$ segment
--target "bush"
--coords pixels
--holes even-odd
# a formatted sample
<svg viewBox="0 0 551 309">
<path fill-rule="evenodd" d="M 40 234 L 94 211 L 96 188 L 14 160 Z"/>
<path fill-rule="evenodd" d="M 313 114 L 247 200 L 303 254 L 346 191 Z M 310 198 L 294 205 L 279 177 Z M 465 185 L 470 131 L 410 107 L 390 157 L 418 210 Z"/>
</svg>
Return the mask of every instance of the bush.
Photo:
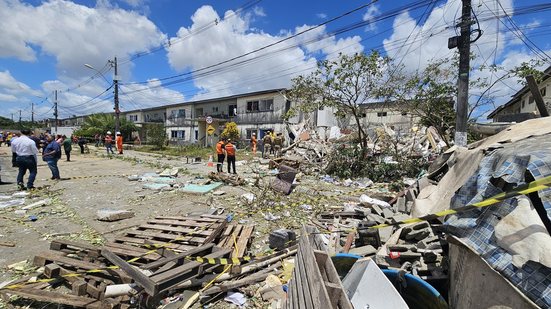
<svg viewBox="0 0 551 309">
<path fill-rule="evenodd" d="M 338 149 L 329 154 L 327 159 L 329 163 L 325 169 L 325 173 L 342 178 L 350 178 L 367 177 L 376 182 L 390 182 L 398 180 L 404 177 L 417 177 L 421 171 L 426 169 L 428 164 L 423 158 L 411 158 L 407 157 L 401 158 L 395 158 L 399 163 L 385 163 L 384 160 L 385 155 L 372 156 L 362 151 L 360 147 L 345 145 L 340 145 Z"/>
<path fill-rule="evenodd" d="M 221 132 L 221 137 L 227 139 L 232 139 L 230 140 L 235 141 L 239 140 L 240 136 L 239 131 L 235 122 L 230 122 L 226 124 L 224 129 L 222 133 Z"/>
<path fill-rule="evenodd" d="M 166 131 L 163 124 L 152 123 L 145 126 L 145 137 L 148 144 L 154 146 L 155 150 L 160 150 L 164 149 L 167 139 Z"/>
</svg>

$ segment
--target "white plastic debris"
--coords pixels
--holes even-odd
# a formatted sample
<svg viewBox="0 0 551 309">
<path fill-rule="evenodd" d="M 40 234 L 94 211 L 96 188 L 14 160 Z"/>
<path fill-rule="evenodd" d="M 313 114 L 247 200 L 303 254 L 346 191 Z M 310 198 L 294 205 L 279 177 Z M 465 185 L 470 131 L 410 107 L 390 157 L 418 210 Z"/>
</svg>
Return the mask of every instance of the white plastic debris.
<svg viewBox="0 0 551 309">
<path fill-rule="evenodd" d="M 364 206 L 372 205 L 376 205 L 385 208 L 390 208 L 391 206 L 390 204 L 384 201 L 372 198 L 364 194 L 363 193 L 360 197 L 360 204 L 362 204 Z"/>
</svg>

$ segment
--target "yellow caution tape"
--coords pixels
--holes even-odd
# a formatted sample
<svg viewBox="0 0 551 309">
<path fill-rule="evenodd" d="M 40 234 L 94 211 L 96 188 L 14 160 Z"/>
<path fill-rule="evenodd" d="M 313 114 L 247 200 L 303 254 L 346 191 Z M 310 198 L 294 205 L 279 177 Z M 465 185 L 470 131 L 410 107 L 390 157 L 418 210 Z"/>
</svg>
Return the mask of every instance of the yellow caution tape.
<svg viewBox="0 0 551 309">
<path fill-rule="evenodd" d="M 548 176 L 521 186 L 515 188 L 508 192 L 501 193 L 479 202 L 454 209 L 450 209 L 415 218 L 411 218 L 391 223 L 386 223 L 364 228 L 361 229 L 377 229 L 386 227 L 432 220 L 444 216 L 465 212 L 473 209 L 487 207 L 503 201 L 516 196 L 525 195 L 545 189 L 550 188 L 551 186 L 551 176 Z"/>
</svg>

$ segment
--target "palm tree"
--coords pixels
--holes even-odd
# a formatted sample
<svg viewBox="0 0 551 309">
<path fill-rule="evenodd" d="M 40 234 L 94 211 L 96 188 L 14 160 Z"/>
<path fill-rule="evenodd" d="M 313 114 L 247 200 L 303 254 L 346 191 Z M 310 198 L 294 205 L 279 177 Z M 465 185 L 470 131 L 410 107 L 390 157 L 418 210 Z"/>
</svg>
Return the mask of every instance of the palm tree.
<svg viewBox="0 0 551 309">
<path fill-rule="evenodd" d="M 80 135 L 91 137 L 97 134 L 105 134 L 108 130 L 114 133 L 115 125 L 115 120 L 112 114 L 102 114 L 93 114 L 86 117 L 83 124 L 80 129 L 75 132 L 75 134 Z M 120 118 L 120 130 L 124 138 L 130 137 L 132 132 L 138 130 L 134 123 L 129 121 L 125 118 Z"/>
</svg>

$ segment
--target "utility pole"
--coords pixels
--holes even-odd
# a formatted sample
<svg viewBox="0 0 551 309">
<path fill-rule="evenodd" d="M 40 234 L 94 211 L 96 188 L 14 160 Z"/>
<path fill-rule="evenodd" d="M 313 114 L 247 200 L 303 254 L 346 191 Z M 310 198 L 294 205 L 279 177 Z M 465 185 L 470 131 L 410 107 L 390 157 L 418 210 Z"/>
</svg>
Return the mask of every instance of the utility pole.
<svg viewBox="0 0 551 309">
<path fill-rule="evenodd" d="M 462 0 L 462 15 L 461 22 L 457 25 L 461 29 L 459 37 L 450 38 L 448 42 L 448 48 L 452 49 L 453 48 L 458 47 L 459 51 L 459 71 L 458 86 L 457 101 L 456 122 L 455 135 L 454 139 L 455 145 L 463 147 L 467 145 L 467 133 L 468 111 L 468 90 L 469 82 L 470 60 L 471 26 L 472 22 L 471 17 L 471 0 Z"/>
<path fill-rule="evenodd" d="M 35 124 L 34 123 L 34 102 L 31 102 L 31 123 Z"/>
<path fill-rule="evenodd" d="M 115 132 L 119 132 L 120 130 L 120 121 L 119 117 L 120 111 L 119 107 L 118 86 L 119 77 L 118 76 L 117 57 L 114 57 L 114 61 L 112 61 L 112 63 L 114 67 L 114 76 L 113 80 L 114 84 L 114 101 L 115 121 Z"/>
<path fill-rule="evenodd" d="M 14 122 L 13 117 L 14 113 L 11 113 L 11 121 Z"/>
<path fill-rule="evenodd" d="M 54 111 L 55 123 L 55 129 L 57 135 L 58 129 L 58 95 L 57 97 L 58 92 L 59 91 L 55 90 Z"/>
</svg>

